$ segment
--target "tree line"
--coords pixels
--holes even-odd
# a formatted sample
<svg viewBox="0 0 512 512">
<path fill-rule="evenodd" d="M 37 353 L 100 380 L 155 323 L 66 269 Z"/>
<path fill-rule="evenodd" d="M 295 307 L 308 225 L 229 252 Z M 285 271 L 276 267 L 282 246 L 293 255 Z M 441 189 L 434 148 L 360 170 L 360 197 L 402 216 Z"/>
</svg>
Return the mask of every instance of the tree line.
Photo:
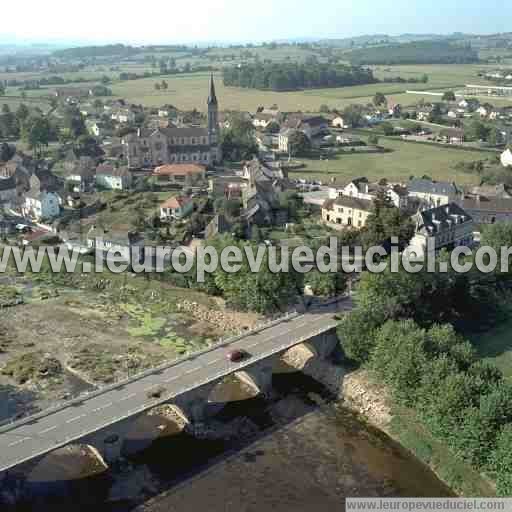
<svg viewBox="0 0 512 512">
<path fill-rule="evenodd" d="M 381 65 L 416 64 L 458 64 L 479 62 L 478 53 L 468 45 L 464 46 L 460 46 L 441 41 L 426 41 L 367 48 L 355 49 L 348 54 L 348 58 L 353 65 L 368 65 L 372 64 Z"/>
<path fill-rule="evenodd" d="M 509 315 L 504 305 L 508 302 L 511 274 L 496 273 L 486 274 L 473 270 L 465 274 L 457 273 L 448 266 L 448 273 L 422 271 L 415 274 L 405 272 L 403 268 L 396 274 L 388 269 L 382 274 L 363 273 L 355 299 L 356 309 L 342 320 L 339 331 L 345 353 L 353 360 L 369 369 L 379 381 L 387 385 L 396 403 L 414 410 L 433 436 L 451 449 L 454 454 L 495 479 L 499 496 L 509 496 L 512 490 L 512 386 L 499 369 L 492 363 L 482 360 L 474 346 L 463 337 L 490 329 Z M 505 224 L 497 224 L 483 229 L 482 244 L 497 247 L 512 245 L 512 228 Z M 437 263 L 448 262 L 449 254 L 441 252 Z"/>
<path fill-rule="evenodd" d="M 241 67 L 226 67 L 223 72 L 223 82 L 225 86 L 231 86 L 264 90 L 281 91 L 288 91 L 321 87 L 325 88 L 349 86 L 376 83 L 377 81 L 371 70 L 357 66 L 335 65 L 317 63 L 301 64 L 297 63 L 283 64 L 267 63 L 265 64 L 248 64 Z"/>
</svg>

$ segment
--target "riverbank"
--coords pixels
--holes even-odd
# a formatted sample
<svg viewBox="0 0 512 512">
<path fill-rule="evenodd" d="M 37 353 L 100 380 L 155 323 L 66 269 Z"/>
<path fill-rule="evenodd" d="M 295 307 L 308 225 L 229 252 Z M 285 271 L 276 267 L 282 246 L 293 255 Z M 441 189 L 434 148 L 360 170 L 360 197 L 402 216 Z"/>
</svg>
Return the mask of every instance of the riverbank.
<svg viewBox="0 0 512 512">
<path fill-rule="evenodd" d="M 478 496 L 483 497 L 496 495 L 495 484 L 462 460 L 457 458 L 447 447 L 433 437 L 424 426 L 413 410 L 395 406 L 387 394 L 383 385 L 374 383 L 366 370 L 358 370 L 348 375 L 343 383 L 342 390 L 345 405 L 358 414 L 366 421 L 372 425 L 382 430 L 405 448 L 411 451 L 417 458 L 430 467 L 435 474 L 458 494 L 464 496 Z"/>
</svg>

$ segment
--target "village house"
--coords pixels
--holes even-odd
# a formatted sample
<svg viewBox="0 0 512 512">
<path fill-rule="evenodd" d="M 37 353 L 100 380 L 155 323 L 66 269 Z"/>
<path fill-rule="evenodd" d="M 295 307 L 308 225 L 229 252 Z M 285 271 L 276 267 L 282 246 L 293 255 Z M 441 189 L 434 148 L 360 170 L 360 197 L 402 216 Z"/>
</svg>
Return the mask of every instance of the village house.
<svg viewBox="0 0 512 512">
<path fill-rule="evenodd" d="M 313 116 L 305 117 L 301 115 L 290 115 L 285 122 L 285 127 L 294 129 L 303 132 L 310 140 L 323 134 L 328 133 L 329 127 L 328 121 L 323 116 Z"/>
<path fill-rule="evenodd" d="M 190 198 L 182 196 L 175 196 L 168 199 L 160 205 L 160 217 L 162 220 L 177 219 L 181 219 L 189 215 L 193 210 L 193 202 Z"/>
<path fill-rule="evenodd" d="M 97 185 L 106 189 L 115 190 L 126 190 L 130 188 L 132 183 L 132 176 L 129 170 L 125 167 L 117 168 L 109 164 L 102 164 L 97 167 L 95 179 Z"/>
<path fill-rule="evenodd" d="M 445 247 L 449 248 L 463 245 L 468 246 L 472 245 L 473 241 L 473 237 L 474 223 L 472 217 L 463 209 L 455 203 L 449 203 L 442 206 L 418 212 L 413 218 L 415 229 L 414 235 L 409 246 L 417 255 L 421 255 L 425 254 L 430 243 L 435 252 Z"/>
<path fill-rule="evenodd" d="M 252 123 L 255 128 L 264 129 L 272 123 L 277 121 L 275 117 L 270 114 L 256 113 L 252 119 Z"/>
<path fill-rule="evenodd" d="M 365 226 L 368 218 L 372 210 L 372 201 L 370 200 L 342 195 L 335 199 L 327 199 L 322 207 L 322 218 L 324 222 L 345 227 L 351 227 L 359 229 Z"/>
<path fill-rule="evenodd" d="M 289 142 L 292 135 L 298 131 L 295 129 L 290 128 L 286 128 L 281 130 L 278 137 L 278 151 L 285 153 L 289 153 L 291 148 Z"/>
<path fill-rule="evenodd" d="M 119 123 L 125 124 L 130 123 L 130 124 L 135 121 L 136 115 L 132 110 L 127 108 L 116 110 L 111 113 L 111 119 Z"/>
<path fill-rule="evenodd" d="M 504 199 L 508 199 L 512 198 L 512 195 L 508 192 L 507 187 L 503 184 L 498 184 L 494 185 L 482 185 L 473 187 L 467 192 L 471 196 L 482 196 L 496 198 Z"/>
<path fill-rule="evenodd" d="M 144 257 L 144 239 L 141 234 L 134 232 L 111 230 L 106 230 L 92 226 L 86 236 L 85 242 L 88 249 L 99 253 L 105 256 L 108 251 L 117 255 L 126 262 L 142 261 Z"/>
<path fill-rule="evenodd" d="M 192 186 L 204 181 L 206 177 L 206 170 L 205 166 L 197 164 L 165 164 L 154 169 L 153 176 L 160 182 L 164 182 L 172 184 Z"/>
<path fill-rule="evenodd" d="M 331 126 L 335 128 L 341 128 L 339 129 L 347 128 L 347 126 L 345 124 L 344 118 L 341 116 L 337 115 L 337 116 L 333 118 L 331 122 Z"/>
<path fill-rule="evenodd" d="M 449 144 L 458 145 L 462 145 L 464 141 L 464 133 L 463 129 L 451 128 L 441 130 L 439 134 L 439 138 L 444 142 Z"/>
<path fill-rule="evenodd" d="M 34 174 L 30 179 L 30 189 L 25 195 L 25 202 L 22 208 L 23 215 L 30 217 L 38 221 L 43 220 L 50 220 L 59 216 L 61 199 L 57 193 L 45 187 L 41 180 Z"/>
<path fill-rule="evenodd" d="M 218 104 L 212 75 L 210 82 L 210 90 L 207 102 L 208 108 L 208 116 L 207 127 L 177 127 L 159 128 L 155 130 L 140 129 L 136 134 L 129 134 L 122 141 L 126 148 L 125 152 L 129 169 L 152 168 L 161 165 L 172 163 L 197 163 L 208 165 L 220 162 L 222 158 L 219 140 Z"/>
<path fill-rule="evenodd" d="M 412 178 L 409 182 L 407 187 L 410 197 L 414 197 L 420 199 L 425 207 L 426 208 L 431 208 L 448 204 L 448 203 L 460 201 L 463 197 L 463 191 L 459 189 L 455 183 L 442 182 L 432 181 L 428 179 L 420 178 Z"/>
<path fill-rule="evenodd" d="M 472 217 L 475 223 L 480 224 L 493 224 L 497 222 L 512 222 L 512 198 L 496 197 L 490 197 L 479 195 L 471 197 L 465 197 L 461 203 L 462 208 Z"/>
</svg>

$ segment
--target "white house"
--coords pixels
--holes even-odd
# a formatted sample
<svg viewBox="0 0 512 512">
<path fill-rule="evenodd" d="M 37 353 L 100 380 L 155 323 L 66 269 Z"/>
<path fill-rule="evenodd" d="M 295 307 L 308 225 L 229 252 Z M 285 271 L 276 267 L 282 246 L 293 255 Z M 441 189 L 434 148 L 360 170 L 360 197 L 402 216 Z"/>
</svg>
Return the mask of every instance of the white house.
<svg viewBox="0 0 512 512">
<path fill-rule="evenodd" d="M 512 152 L 510 148 L 506 149 L 501 155 L 500 159 L 503 166 L 506 167 L 512 167 Z"/>
<path fill-rule="evenodd" d="M 342 129 L 347 127 L 345 124 L 343 117 L 339 116 L 337 116 L 331 121 L 331 125 L 336 128 L 340 128 Z"/>
<path fill-rule="evenodd" d="M 409 196 L 419 198 L 425 206 L 430 208 L 445 205 L 452 202 L 459 202 L 463 197 L 463 192 L 457 187 L 455 183 L 442 182 L 438 182 L 425 179 L 414 178 L 409 181 L 408 186 Z"/>
<path fill-rule="evenodd" d="M 130 188 L 132 181 L 132 176 L 129 170 L 125 167 L 115 168 L 113 165 L 104 165 L 97 166 L 96 173 L 96 184 L 107 189 L 116 190 L 125 190 Z"/>
<path fill-rule="evenodd" d="M 25 202 L 22 208 L 23 215 L 30 217 L 38 221 L 43 220 L 49 220 L 59 216 L 60 214 L 60 206 L 61 200 L 58 194 L 42 187 L 41 182 L 37 176 L 33 175 L 30 180 L 30 189 L 25 196 Z"/>
</svg>

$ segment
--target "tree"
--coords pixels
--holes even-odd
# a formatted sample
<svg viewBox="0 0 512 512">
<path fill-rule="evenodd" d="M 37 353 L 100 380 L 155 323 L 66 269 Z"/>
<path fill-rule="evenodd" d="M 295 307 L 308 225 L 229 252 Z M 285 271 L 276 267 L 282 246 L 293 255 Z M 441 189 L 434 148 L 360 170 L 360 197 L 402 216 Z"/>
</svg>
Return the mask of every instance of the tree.
<svg viewBox="0 0 512 512">
<path fill-rule="evenodd" d="M 387 104 L 387 100 L 384 94 L 380 92 L 377 92 L 373 98 L 373 104 L 377 107 Z"/>
<path fill-rule="evenodd" d="M 454 92 L 452 91 L 447 91 L 443 94 L 442 99 L 442 100 L 448 102 L 452 102 L 456 101 L 456 97 Z"/>
<path fill-rule="evenodd" d="M 3 84 L 1 82 L 0 85 L 0 96 L 4 96 L 5 94 L 5 88 Z"/>
<path fill-rule="evenodd" d="M 155 90 L 159 91 L 161 88 L 161 84 L 159 83 L 155 83 L 154 86 Z"/>
<path fill-rule="evenodd" d="M 389 122 L 385 122 L 381 124 L 380 127 L 385 136 L 390 136 L 394 134 L 394 129 L 393 125 Z"/>
<path fill-rule="evenodd" d="M 428 355 L 426 350 L 427 340 L 427 333 L 411 320 L 403 321 L 389 321 L 376 332 L 375 345 L 370 357 L 370 366 L 385 383 L 389 385 L 398 398 L 408 404 L 415 399 L 416 391 L 420 386 L 422 377 L 428 362 Z"/>
<path fill-rule="evenodd" d="M 363 107 L 360 105 L 349 105 L 343 110 L 343 114 L 342 116 L 346 124 L 351 127 L 354 128 L 360 127 L 363 123 Z"/>
<path fill-rule="evenodd" d="M 22 135 L 23 140 L 29 145 L 29 147 L 35 151 L 36 155 L 39 155 L 43 146 L 48 146 L 51 135 L 51 128 L 47 119 L 40 117 L 32 117 L 27 120 L 23 126 Z"/>
<path fill-rule="evenodd" d="M 467 137 L 472 140 L 486 140 L 488 136 L 489 131 L 485 124 L 478 120 L 479 119 L 474 119 L 469 125 L 465 132 Z"/>
<path fill-rule="evenodd" d="M 319 112 L 322 113 L 329 113 L 330 111 L 329 106 L 325 104 L 322 104 L 319 108 Z"/>
<path fill-rule="evenodd" d="M 369 136 L 368 140 L 369 144 L 377 146 L 379 142 L 379 137 L 375 134 L 373 134 Z"/>
<path fill-rule="evenodd" d="M 496 473 L 496 483 L 498 496 L 507 497 L 512 495 L 512 424 L 508 424 L 502 428 L 498 436 L 495 449 L 492 453 L 490 459 L 490 466 Z"/>
<path fill-rule="evenodd" d="M 289 135 L 288 142 L 289 152 L 291 156 L 299 156 L 307 154 L 311 147 L 310 141 L 306 135 L 301 131 L 295 130 Z"/>
<path fill-rule="evenodd" d="M 334 297 L 339 295 L 345 291 L 347 282 L 346 276 L 340 272 L 332 273 L 333 272 L 323 273 L 317 270 L 312 270 L 305 275 L 304 284 L 310 286 L 312 291 L 316 295 L 327 297 Z"/>
<path fill-rule="evenodd" d="M 230 128 L 224 129 L 221 133 L 220 140 L 223 154 L 228 160 L 237 161 L 244 159 L 249 159 L 258 153 L 258 147 L 254 135 L 255 129 L 252 122 L 239 115 L 234 115 L 231 120 Z"/>
<path fill-rule="evenodd" d="M 16 112 L 16 118 L 21 126 L 28 117 L 30 115 L 30 111 L 26 105 L 22 103 L 18 108 Z"/>
</svg>

